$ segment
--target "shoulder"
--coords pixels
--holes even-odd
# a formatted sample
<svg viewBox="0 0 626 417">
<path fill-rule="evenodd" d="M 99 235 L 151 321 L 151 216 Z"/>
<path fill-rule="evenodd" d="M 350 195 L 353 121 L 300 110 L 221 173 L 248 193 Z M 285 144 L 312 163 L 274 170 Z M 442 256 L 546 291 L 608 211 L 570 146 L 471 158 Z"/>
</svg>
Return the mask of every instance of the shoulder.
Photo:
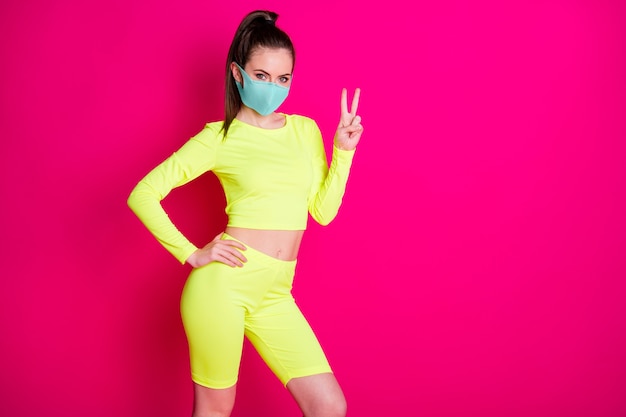
<svg viewBox="0 0 626 417">
<path fill-rule="evenodd" d="M 315 120 L 309 117 L 301 115 L 295 114 L 291 114 L 289 115 L 285 115 L 287 119 L 287 125 L 291 126 L 292 129 L 298 130 L 311 131 L 311 130 L 315 131 L 319 131 L 319 128 Z"/>
<path fill-rule="evenodd" d="M 209 122 L 205 124 L 203 131 L 207 133 L 207 134 L 211 134 L 215 136 L 219 136 L 223 134 L 223 128 L 224 122 L 222 121 L 212 121 L 214 122 Z"/>
<path fill-rule="evenodd" d="M 204 144 L 214 144 L 220 141 L 221 138 L 223 138 L 223 133 L 222 129 L 223 123 L 222 121 L 217 121 L 211 122 L 205 124 L 202 130 L 199 131 L 191 140 L 200 142 Z"/>
<path fill-rule="evenodd" d="M 286 117 L 288 122 L 290 122 L 294 124 L 307 125 L 312 125 L 310 124 L 316 125 L 316 122 L 311 118 L 303 115 L 295 114 L 285 114 Z"/>
</svg>

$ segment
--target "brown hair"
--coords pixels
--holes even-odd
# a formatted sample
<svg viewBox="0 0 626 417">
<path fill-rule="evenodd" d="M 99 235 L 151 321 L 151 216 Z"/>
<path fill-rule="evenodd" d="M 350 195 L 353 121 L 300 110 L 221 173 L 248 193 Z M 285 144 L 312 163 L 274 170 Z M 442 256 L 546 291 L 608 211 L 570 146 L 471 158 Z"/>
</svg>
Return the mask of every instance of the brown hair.
<svg viewBox="0 0 626 417">
<path fill-rule="evenodd" d="M 270 11 L 259 10 L 249 13 L 241 22 L 230 46 L 226 62 L 225 93 L 225 115 L 223 124 L 224 138 L 226 137 L 229 128 L 233 120 L 241 108 L 242 104 L 231 69 L 231 63 L 234 62 L 244 67 L 252 53 L 258 48 L 285 49 L 290 52 L 295 66 L 295 51 L 291 39 L 284 31 L 277 27 L 275 23 L 278 17 L 276 13 Z"/>
</svg>

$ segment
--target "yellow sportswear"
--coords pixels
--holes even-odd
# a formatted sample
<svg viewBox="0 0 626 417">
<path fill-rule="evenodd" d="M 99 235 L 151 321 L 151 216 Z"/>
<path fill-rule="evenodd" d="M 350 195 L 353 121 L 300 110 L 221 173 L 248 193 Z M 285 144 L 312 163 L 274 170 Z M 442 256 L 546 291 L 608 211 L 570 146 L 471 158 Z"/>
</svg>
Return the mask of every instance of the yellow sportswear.
<svg viewBox="0 0 626 417">
<path fill-rule="evenodd" d="M 312 119 L 296 115 L 286 115 L 286 124 L 278 129 L 265 129 L 247 124 L 236 119 L 232 122 L 225 140 L 221 130 L 223 121 L 208 123 L 200 132 L 145 176 L 133 189 L 128 199 L 128 205 L 163 246 L 183 264 L 197 248 L 174 225 L 160 203 L 172 189 L 184 185 L 208 171 L 214 172 L 223 187 L 227 202 L 226 211 L 229 226 L 255 229 L 278 230 L 305 230 L 309 213 L 320 224 L 327 225 L 336 215 L 341 204 L 354 153 L 333 147 L 332 161 L 329 169 L 319 126 Z"/>
</svg>

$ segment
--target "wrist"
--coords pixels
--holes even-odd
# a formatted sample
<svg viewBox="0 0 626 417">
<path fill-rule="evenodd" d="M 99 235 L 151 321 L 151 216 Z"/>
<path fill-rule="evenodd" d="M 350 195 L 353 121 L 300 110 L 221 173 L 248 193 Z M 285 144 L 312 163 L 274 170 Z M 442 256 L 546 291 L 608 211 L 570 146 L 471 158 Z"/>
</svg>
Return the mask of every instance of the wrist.
<svg viewBox="0 0 626 417">
<path fill-rule="evenodd" d="M 335 142 L 334 144 L 334 148 L 340 151 L 345 152 L 351 152 L 355 151 L 356 147 L 348 147 Z"/>
<path fill-rule="evenodd" d="M 197 266 L 197 262 L 198 250 L 196 250 L 187 258 L 186 263 L 195 268 Z"/>
</svg>

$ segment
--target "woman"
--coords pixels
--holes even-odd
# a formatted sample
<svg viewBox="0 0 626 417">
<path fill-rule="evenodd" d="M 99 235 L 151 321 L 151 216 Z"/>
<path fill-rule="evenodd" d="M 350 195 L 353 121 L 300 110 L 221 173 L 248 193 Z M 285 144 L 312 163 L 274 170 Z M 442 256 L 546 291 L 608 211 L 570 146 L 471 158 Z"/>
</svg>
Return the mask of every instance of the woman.
<svg viewBox="0 0 626 417">
<path fill-rule="evenodd" d="M 320 130 L 314 121 L 305 117 L 274 112 L 288 95 L 296 55 L 290 37 L 275 25 L 277 14 L 269 11 L 255 11 L 246 16 L 238 27 L 227 57 L 224 121 L 211 123 L 140 181 L 129 196 L 128 204 L 155 237 L 180 261 L 193 267 L 182 293 L 181 312 L 189 344 L 192 376 L 194 383 L 194 416 L 229 416 L 232 410 L 244 336 L 248 338 L 268 365 L 290 392 L 306 416 L 345 416 L 346 405 L 343 393 L 314 334 L 292 298 L 291 289 L 298 251 L 309 213 L 319 223 L 328 224 L 335 216 L 340 206 L 355 149 L 363 131 L 360 117 L 356 115 L 360 91 L 356 90 L 350 110 L 347 106 L 347 91 L 343 88 L 341 98 L 341 119 L 334 138 L 332 164 L 328 166 Z M 209 170 L 215 173 L 223 186 L 227 202 L 228 224 L 226 230 L 200 249 L 188 241 L 173 225 L 159 202 L 173 189 L 191 181 Z"/>
</svg>

